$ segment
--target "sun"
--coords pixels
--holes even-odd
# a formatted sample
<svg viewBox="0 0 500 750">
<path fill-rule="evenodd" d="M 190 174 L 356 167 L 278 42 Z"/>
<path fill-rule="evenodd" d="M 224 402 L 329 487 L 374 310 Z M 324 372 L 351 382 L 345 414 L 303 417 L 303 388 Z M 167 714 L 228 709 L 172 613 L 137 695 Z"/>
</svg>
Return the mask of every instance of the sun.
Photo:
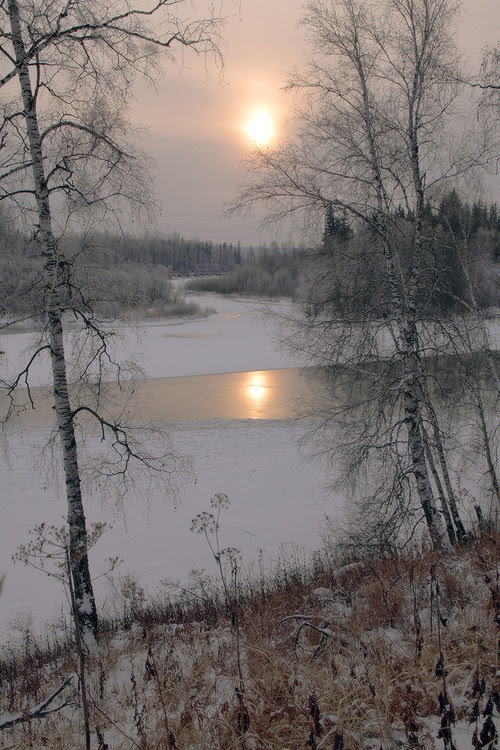
<svg viewBox="0 0 500 750">
<path fill-rule="evenodd" d="M 260 110 L 255 112 L 247 122 L 245 128 L 247 134 L 249 138 L 256 146 L 261 147 L 267 145 L 271 140 L 274 134 L 274 128 L 272 119 L 268 112 L 264 110 Z"/>
</svg>

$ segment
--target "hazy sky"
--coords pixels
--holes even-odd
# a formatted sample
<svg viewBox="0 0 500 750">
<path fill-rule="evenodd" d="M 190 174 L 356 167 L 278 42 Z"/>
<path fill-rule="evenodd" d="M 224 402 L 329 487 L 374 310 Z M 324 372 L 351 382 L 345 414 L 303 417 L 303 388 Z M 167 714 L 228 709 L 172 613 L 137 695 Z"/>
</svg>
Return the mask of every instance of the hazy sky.
<svg viewBox="0 0 500 750">
<path fill-rule="evenodd" d="M 186 55 L 182 71 L 175 65 L 168 66 L 156 92 L 151 89 L 141 94 L 135 117 L 149 128 L 149 134 L 143 143 L 157 164 L 157 199 L 162 212 L 157 225 L 163 231 L 177 231 L 186 237 L 246 244 L 253 244 L 274 239 L 271 231 L 257 232 L 258 219 L 250 217 L 224 217 L 224 203 L 232 199 L 245 174 L 242 161 L 252 148 L 243 128 L 252 111 L 260 107 L 268 109 L 275 119 L 278 132 L 284 131 L 291 106 L 290 97 L 280 90 L 287 70 L 300 63 L 307 51 L 298 22 L 304 0 L 242 0 L 240 14 L 230 21 L 225 28 L 225 68 L 222 82 L 215 70 L 204 72 L 202 61 L 193 55 Z M 479 60 L 482 46 L 494 43 L 500 36 L 500 3 L 496 0 L 464 0 L 463 19 L 460 30 L 460 42 L 471 62 Z"/>
</svg>

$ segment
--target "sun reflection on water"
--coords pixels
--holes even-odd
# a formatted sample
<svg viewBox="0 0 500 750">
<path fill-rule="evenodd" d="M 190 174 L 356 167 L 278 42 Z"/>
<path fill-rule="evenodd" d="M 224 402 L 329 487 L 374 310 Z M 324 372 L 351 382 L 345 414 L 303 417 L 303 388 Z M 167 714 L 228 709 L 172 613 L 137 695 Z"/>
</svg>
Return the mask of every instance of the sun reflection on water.
<svg viewBox="0 0 500 750">
<path fill-rule="evenodd" d="M 269 391 L 269 387 L 268 378 L 266 372 L 249 372 L 245 384 L 245 391 L 248 398 L 254 406 L 262 406 L 267 398 Z"/>
</svg>

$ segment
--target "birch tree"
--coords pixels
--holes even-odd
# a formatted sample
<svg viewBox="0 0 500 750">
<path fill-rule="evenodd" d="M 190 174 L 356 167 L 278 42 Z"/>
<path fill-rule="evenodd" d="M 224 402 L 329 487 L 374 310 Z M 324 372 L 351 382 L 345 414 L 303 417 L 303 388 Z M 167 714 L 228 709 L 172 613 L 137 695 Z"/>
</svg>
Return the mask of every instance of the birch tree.
<svg viewBox="0 0 500 750">
<path fill-rule="evenodd" d="M 63 333 L 65 316 L 70 311 L 80 321 L 95 344 L 92 356 L 99 368 L 108 355 L 105 338 L 72 276 L 70 258 L 65 254 L 61 238 L 66 227 L 87 219 L 91 210 L 92 222 L 119 218 L 121 212 L 137 212 L 148 207 L 151 196 L 147 168 L 133 137 L 125 106 L 133 83 L 138 74 L 150 78 L 158 73 L 162 56 L 173 62 L 176 49 L 194 52 L 220 60 L 218 41 L 222 19 L 209 11 L 205 17 L 189 19 L 194 6 L 183 0 L 157 0 L 140 2 L 88 0 L 0 0 L 0 91 L 3 116 L 0 126 L 0 199 L 31 224 L 34 242 L 43 261 L 42 298 L 43 337 L 21 377 L 28 382 L 30 366 L 41 351 L 49 352 L 52 371 L 53 394 L 65 477 L 71 568 L 80 631 L 88 648 L 97 636 L 97 615 L 87 554 L 87 535 L 75 430 L 76 420 L 84 414 L 98 420 L 104 434 L 109 431 L 115 449 L 125 468 L 137 455 L 122 426 L 101 416 L 99 409 L 81 404 L 75 405 L 69 383 Z M 21 376 L 7 386 L 11 395 Z"/>
<path fill-rule="evenodd" d="M 258 202 L 267 204 L 270 221 L 293 215 L 320 226 L 326 208 L 348 216 L 358 235 L 357 244 L 339 245 L 324 268 L 322 284 L 316 278 L 307 309 L 307 331 L 301 343 L 313 363 L 348 368 L 351 395 L 357 378 L 370 384 L 356 398 L 366 414 L 356 441 L 350 433 L 347 438 L 354 464 L 379 449 L 391 457 L 392 478 L 385 474 L 385 493 L 397 500 L 394 518 L 399 522 L 410 507 L 400 501 L 410 478 L 435 549 L 449 549 L 450 543 L 443 521 L 446 511 L 438 506 L 427 452 L 429 432 L 439 435 L 426 381 L 425 358 L 433 349 L 433 315 L 436 311 L 432 274 L 433 232 L 426 218 L 426 205 L 449 181 L 488 164 L 492 156 L 493 134 L 472 125 L 466 135 L 456 130 L 461 91 L 458 58 L 452 35 L 458 7 L 449 0 L 385 0 L 378 2 L 315 0 L 307 5 L 302 22 L 313 52 L 303 72 L 293 71 L 288 88 L 299 95 L 298 135 L 279 149 L 256 153 L 249 165 L 250 179 L 235 202 L 247 208 Z M 399 210 L 412 220 L 399 220 Z M 337 287 L 337 299 L 332 293 L 332 285 Z M 456 531 L 464 533 L 460 521 Z"/>
</svg>

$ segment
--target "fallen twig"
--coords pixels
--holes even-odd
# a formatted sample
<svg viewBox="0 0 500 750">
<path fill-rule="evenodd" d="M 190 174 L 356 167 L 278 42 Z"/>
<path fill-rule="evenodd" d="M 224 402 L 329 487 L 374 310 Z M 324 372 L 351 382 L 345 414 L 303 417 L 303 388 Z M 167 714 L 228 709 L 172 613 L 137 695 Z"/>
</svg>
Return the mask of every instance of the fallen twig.
<svg viewBox="0 0 500 750">
<path fill-rule="evenodd" d="M 6 729 L 34 718 L 44 718 L 51 714 L 75 703 L 67 699 L 60 705 L 51 709 L 47 708 L 55 699 L 74 679 L 74 675 L 70 675 L 52 694 L 33 709 L 22 713 L 16 716 L 10 718 L 0 724 L 0 731 Z"/>
</svg>

